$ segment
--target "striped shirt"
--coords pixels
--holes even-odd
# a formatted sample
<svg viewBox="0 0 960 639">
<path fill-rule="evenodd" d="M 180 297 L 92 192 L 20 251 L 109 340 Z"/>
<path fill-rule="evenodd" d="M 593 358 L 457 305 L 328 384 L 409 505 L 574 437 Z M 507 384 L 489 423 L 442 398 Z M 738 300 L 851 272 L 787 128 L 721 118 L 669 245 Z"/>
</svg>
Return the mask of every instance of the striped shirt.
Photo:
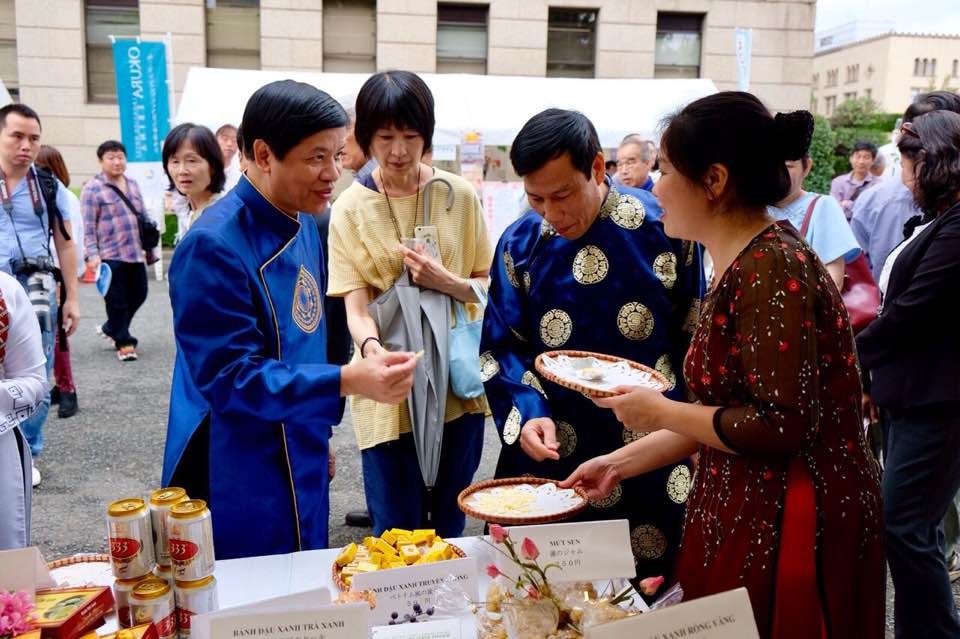
<svg viewBox="0 0 960 639">
<path fill-rule="evenodd" d="M 86 258 L 99 256 L 101 260 L 112 260 L 133 263 L 145 261 L 139 238 L 139 227 L 137 217 L 113 190 L 108 188 L 105 176 L 100 173 L 84 185 L 81 195 L 81 205 L 84 222 L 84 241 Z M 145 208 L 139 187 L 133 179 L 126 177 L 126 195 L 131 202 L 141 213 L 145 213 Z"/>
</svg>

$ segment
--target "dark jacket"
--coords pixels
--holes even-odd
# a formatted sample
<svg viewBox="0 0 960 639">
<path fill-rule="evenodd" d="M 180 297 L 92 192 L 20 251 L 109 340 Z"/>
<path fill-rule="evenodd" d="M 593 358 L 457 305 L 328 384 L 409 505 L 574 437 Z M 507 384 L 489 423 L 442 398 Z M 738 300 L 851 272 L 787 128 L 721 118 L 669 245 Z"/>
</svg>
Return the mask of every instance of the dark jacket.
<svg viewBox="0 0 960 639">
<path fill-rule="evenodd" d="M 892 269 L 881 315 L 856 338 L 861 364 L 872 376 L 872 399 L 879 406 L 885 408 L 906 408 L 960 401 L 960 333 L 957 329 L 957 319 L 960 314 L 960 203 L 940 216 L 901 252 Z"/>
</svg>

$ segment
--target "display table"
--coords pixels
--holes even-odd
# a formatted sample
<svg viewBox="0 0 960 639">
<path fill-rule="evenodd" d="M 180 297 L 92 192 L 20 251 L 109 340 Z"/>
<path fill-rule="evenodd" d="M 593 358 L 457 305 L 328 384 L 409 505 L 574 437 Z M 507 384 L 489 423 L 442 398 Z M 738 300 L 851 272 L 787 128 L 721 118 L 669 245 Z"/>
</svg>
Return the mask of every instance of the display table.
<svg viewBox="0 0 960 639">
<path fill-rule="evenodd" d="M 332 549 L 305 551 L 282 555 L 274 555 L 217 561 L 215 572 L 221 609 L 253 603 L 275 597 L 321 588 L 328 588 L 335 599 L 339 591 L 332 579 L 332 565 L 339 552 L 338 548 Z M 447 539 L 447 541 L 461 548 L 467 556 L 478 559 L 481 594 L 485 592 L 489 581 L 484 567 L 493 561 L 493 549 L 476 537 Z"/>
</svg>

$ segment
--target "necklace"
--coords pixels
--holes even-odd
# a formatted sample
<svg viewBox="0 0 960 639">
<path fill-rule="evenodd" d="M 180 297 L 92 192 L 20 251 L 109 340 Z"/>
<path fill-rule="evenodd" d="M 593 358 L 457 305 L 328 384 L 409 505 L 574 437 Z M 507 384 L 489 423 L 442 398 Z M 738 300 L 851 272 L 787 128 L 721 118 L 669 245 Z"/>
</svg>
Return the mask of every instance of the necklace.
<svg viewBox="0 0 960 639">
<path fill-rule="evenodd" d="M 383 179 L 383 174 L 381 170 L 380 176 L 380 180 L 382 188 L 388 207 L 389 214 L 397 236 L 398 242 L 402 242 L 402 235 L 398 220 L 394 212 L 390 198 L 387 192 L 386 184 Z M 416 187 L 416 196 L 414 212 L 414 227 L 416 227 L 416 223 L 419 212 L 420 182 L 422 165 L 418 165 L 418 169 Z"/>
</svg>

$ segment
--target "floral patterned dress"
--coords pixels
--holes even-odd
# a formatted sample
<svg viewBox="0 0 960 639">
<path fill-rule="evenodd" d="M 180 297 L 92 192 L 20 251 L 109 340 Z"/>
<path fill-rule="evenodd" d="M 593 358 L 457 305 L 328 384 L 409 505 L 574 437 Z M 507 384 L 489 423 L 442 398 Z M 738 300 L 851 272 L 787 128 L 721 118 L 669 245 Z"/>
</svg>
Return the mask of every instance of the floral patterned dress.
<svg viewBox="0 0 960 639">
<path fill-rule="evenodd" d="M 705 301 L 700 322 L 684 366 L 688 387 L 704 405 L 722 407 L 713 418 L 717 435 L 735 455 L 703 445 L 686 514 L 684 535 L 676 574 L 687 600 L 743 586 L 747 587 L 761 636 L 778 639 L 835 638 L 883 638 L 885 586 L 878 470 L 862 436 L 860 406 L 861 389 L 851 330 L 841 296 L 812 250 L 793 230 L 773 224 L 756 236 L 721 277 Z"/>
</svg>

